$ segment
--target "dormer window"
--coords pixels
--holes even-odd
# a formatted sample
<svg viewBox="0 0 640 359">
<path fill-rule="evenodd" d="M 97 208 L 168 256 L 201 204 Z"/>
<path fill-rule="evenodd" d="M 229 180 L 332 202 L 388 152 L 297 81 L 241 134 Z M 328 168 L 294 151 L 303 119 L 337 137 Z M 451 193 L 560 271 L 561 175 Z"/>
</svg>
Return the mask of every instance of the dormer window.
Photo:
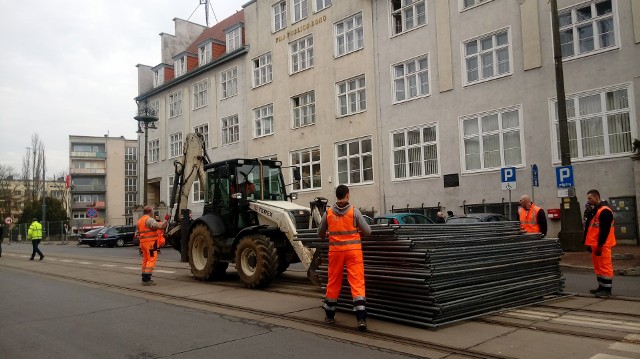
<svg viewBox="0 0 640 359">
<path fill-rule="evenodd" d="M 153 73 L 153 86 L 154 88 L 160 86 L 164 83 L 164 67 L 160 67 L 160 68 L 154 70 Z"/>
<path fill-rule="evenodd" d="M 185 55 L 173 60 L 175 61 L 174 62 L 175 76 L 177 77 L 185 74 L 187 69 L 186 65 L 187 63 L 186 55 Z"/>
<path fill-rule="evenodd" d="M 199 46 L 198 51 L 199 66 L 202 66 L 212 61 L 212 42 L 208 42 Z"/>
<path fill-rule="evenodd" d="M 232 52 L 236 50 L 242 46 L 242 26 L 243 25 L 239 24 L 226 30 L 225 29 L 226 37 L 226 52 L 228 53 Z"/>
</svg>

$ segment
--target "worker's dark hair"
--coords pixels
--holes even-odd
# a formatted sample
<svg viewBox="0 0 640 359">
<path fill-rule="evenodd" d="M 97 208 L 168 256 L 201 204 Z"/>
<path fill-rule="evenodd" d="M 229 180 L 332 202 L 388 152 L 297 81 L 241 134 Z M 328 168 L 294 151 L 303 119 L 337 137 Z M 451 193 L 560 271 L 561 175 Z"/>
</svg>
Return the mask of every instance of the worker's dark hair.
<svg viewBox="0 0 640 359">
<path fill-rule="evenodd" d="M 150 206 L 145 206 L 143 210 L 143 214 L 150 214 L 148 215 L 152 214 L 153 210 L 154 209 Z"/>
<path fill-rule="evenodd" d="M 336 197 L 339 201 L 340 200 L 344 199 L 349 192 L 349 188 L 345 185 L 339 185 L 336 189 Z"/>
<path fill-rule="evenodd" d="M 595 196 L 600 197 L 600 195 L 599 191 L 595 189 L 592 189 L 588 191 L 587 194 L 591 194 Z"/>
</svg>

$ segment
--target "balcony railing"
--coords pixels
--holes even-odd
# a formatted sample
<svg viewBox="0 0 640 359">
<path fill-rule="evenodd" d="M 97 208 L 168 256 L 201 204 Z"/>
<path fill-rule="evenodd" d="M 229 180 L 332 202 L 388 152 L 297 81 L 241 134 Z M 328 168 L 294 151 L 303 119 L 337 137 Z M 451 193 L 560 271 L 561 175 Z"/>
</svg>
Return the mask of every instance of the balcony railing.
<svg viewBox="0 0 640 359">
<path fill-rule="evenodd" d="M 73 188 L 72 192 L 74 193 L 83 192 L 102 192 L 106 191 L 106 185 L 75 185 Z"/>
<path fill-rule="evenodd" d="M 71 153 L 71 157 L 90 158 L 101 158 L 106 159 L 107 155 L 106 156 L 106 152 L 76 152 L 72 151 Z"/>
<path fill-rule="evenodd" d="M 106 169 L 104 168 L 71 168 L 70 171 L 71 174 L 106 174 Z"/>
</svg>

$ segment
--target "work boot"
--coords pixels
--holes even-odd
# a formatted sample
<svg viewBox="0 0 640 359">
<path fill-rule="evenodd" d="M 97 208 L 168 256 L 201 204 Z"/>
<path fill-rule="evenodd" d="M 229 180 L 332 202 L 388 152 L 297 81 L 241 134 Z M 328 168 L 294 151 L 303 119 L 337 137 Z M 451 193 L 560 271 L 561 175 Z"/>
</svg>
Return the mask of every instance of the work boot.
<svg viewBox="0 0 640 359">
<path fill-rule="evenodd" d="M 150 281 L 143 281 L 142 284 L 144 286 L 152 286 L 157 284 L 152 280 L 148 280 Z"/>
<path fill-rule="evenodd" d="M 591 294 L 595 294 L 603 289 L 600 287 L 599 287 L 595 289 L 590 289 L 589 292 Z"/>
<path fill-rule="evenodd" d="M 357 325 L 357 329 L 360 331 L 365 331 L 367 330 L 367 326 L 366 321 L 365 319 L 358 319 Z"/>
<path fill-rule="evenodd" d="M 612 295 L 610 290 L 600 290 L 594 293 L 596 297 L 601 298 L 610 298 Z"/>
<path fill-rule="evenodd" d="M 335 319 L 333 318 L 325 317 L 324 321 L 325 323 L 326 324 L 327 324 L 331 325 L 335 323 Z"/>
<path fill-rule="evenodd" d="M 32 257 L 28 260 L 34 260 L 34 257 Z"/>
<path fill-rule="evenodd" d="M 44 260 L 42 259 L 46 256 L 42 255 L 40 256 L 40 260 Z"/>
</svg>

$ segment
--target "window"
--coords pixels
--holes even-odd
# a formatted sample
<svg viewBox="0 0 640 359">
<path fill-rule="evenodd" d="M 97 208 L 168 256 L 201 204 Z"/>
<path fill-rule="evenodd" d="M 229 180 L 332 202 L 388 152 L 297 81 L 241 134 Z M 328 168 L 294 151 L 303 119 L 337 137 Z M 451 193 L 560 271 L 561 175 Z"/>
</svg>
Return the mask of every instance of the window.
<svg viewBox="0 0 640 359">
<path fill-rule="evenodd" d="M 463 135 L 462 141 L 464 158 L 464 171 L 470 171 L 521 165 L 523 156 L 522 147 L 520 111 L 520 107 L 515 107 L 460 118 Z"/>
<path fill-rule="evenodd" d="M 225 99 L 229 97 L 233 96 L 237 94 L 237 66 L 230 69 L 222 72 L 221 71 L 220 75 L 222 90 L 221 88 L 222 94 L 222 99 Z"/>
<path fill-rule="evenodd" d="M 177 77 L 185 74 L 187 69 L 186 68 L 186 56 L 182 56 L 177 59 L 174 60 L 175 77 L 176 76 Z"/>
<path fill-rule="evenodd" d="M 164 83 L 164 69 L 163 67 L 161 68 L 153 71 L 153 86 L 154 88 L 160 86 Z"/>
<path fill-rule="evenodd" d="M 339 184 L 348 184 L 369 183 L 373 182 L 372 142 L 371 138 L 366 138 L 336 144 L 337 164 L 337 176 Z"/>
<path fill-rule="evenodd" d="M 136 161 L 137 159 L 137 148 L 135 147 L 126 147 L 125 150 L 125 161 Z"/>
<path fill-rule="evenodd" d="M 361 76 L 337 83 L 338 101 L 338 116 L 344 116 L 349 115 L 367 110 L 366 109 L 365 75 L 361 75 Z"/>
<path fill-rule="evenodd" d="M 567 96 L 567 111 L 570 153 L 572 159 L 580 159 L 599 158 L 623 154 L 627 155 L 632 152 L 632 129 L 637 125 L 632 121 L 635 117 L 631 112 L 629 85 L 625 85 L 606 89 L 601 89 L 585 93 Z M 553 134 L 556 145 L 555 151 L 555 161 L 560 161 L 560 154 L 558 127 L 557 101 L 552 104 L 555 108 L 553 122 L 555 130 Z"/>
<path fill-rule="evenodd" d="M 321 188 L 320 154 L 320 149 L 318 147 L 290 152 L 291 165 L 299 168 L 301 173 L 301 180 L 293 182 L 293 190 L 302 190 L 317 189 Z"/>
<path fill-rule="evenodd" d="M 332 0 L 314 0 L 315 7 L 315 11 L 318 12 L 332 5 Z"/>
<path fill-rule="evenodd" d="M 171 202 L 171 198 L 173 190 L 174 184 L 174 176 L 172 175 L 171 174 L 168 178 L 168 186 L 167 203 L 170 204 Z"/>
<path fill-rule="evenodd" d="M 272 72 L 271 53 L 268 53 L 252 60 L 253 68 L 253 88 L 258 87 L 268 83 L 272 82 Z"/>
<path fill-rule="evenodd" d="M 336 52 L 337 56 L 341 56 L 363 48 L 364 46 L 364 38 L 362 16 L 362 12 L 335 24 L 336 42 Z"/>
<path fill-rule="evenodd" d="M 291 62 L 291 73 L 293 74 L 304 70 L 313 67 L 313 38 L 311 35 L 306 37 L 299 40 L 295 41 L 290 44 Z"/>
<path fill-rule="evenodd" d="M 155 140 L 150 140 L 148 143 L 148 159 L 149 163 L 159 162 L 159 139 L 153 139 Z"/>
<path fill-rule="evenodd" d="M 429 124 L 407 129 L 398 130 L 391 133 L 393 157 L 392 161 L 393 165 L 393 179 L 422 178 L 439 174 L 438 163 L 438 143 L 437 128 L 435 124 Z"/>
<path fill-rule="evenodd" d="M 306 18 L 307 17 L 308 9 L 308 1 L 306 0 L 293 0 L 293 12 L 292 17 L 293 15 L 293 19 L 292 23 L 294 23 Z"/>
<path fill-rule="evenodd" d="M 226 33 L 226 52 L 229 53 L 235 51 L 235 50 L 240 48 L 242 44 L 242 27 L 238 27 Z"/>
<path fill-rule="evenodd" d="M 237 142 L 239 141 L 239 127 L 238 118 L 237 114 L 232 116 L 226 117 L 221 119 L 222 145 L 225 145 Z"/>
<path fill-rule="evenodd" d="M 313 124 L 315 123 L 315 91 L 309 92 L 292 98 L 293 122 L 293 128 L 296 128 Z"/>
<path fill-rule="evenodd" d="M 194 128 L 194 132 L 197 133 L 202 134 L 204 139 L 205 150 L 209 148 L 208 126 L 208 124 L 201 124 L 203 125 L 195 126 Z"/>
<path fill-rule="evenodd" d="M 465 9 L 487 2 L 492 0 L 463 0 L 463 9 Z"/>
<path fill-rule="evenodd" d="M 137 178 L 125 178 L 125 191 L 128 192 L 136 192 L 137 190 Z"/>
<path fill-rule="evenodd" d="M 159 114 L 160 105 L 160 101 L 157 99 L 149 102 L 148 108 L 152 111 L 151 112 L 150 114 L 155 116 L 158 117 L 159 117 L 160 113 Z"/>
<path fill-rule="evenodd" d="M 273 31 L 276 32 L 286 27 L 287 25 L 287 19 L 286 12 L 287 14 L 286 5 L 286 1 L 282 1 L 272 6 L 273 16 Z"/>
<path fill-rule="evenodd" d="M 409 60 L 403 63 L 393 65 L 392 71 L 394 94 L 394 102 L 400 102 L 406 100 L 428 95 L 429 91 L 428 56 L 426 55 L 418 58 Z"/>
<path fill-rule="evenodd" d="M 259 137 L 268 135 L 273 133 L 273 103 L 259 108 L 254 109 L 254 137 Z"/>
<path fill-rule="evenodd" d="M 507 75 L 511 73 L 510 62 L 509 37 L 508 30 L 505 29 L 493 34 L 483 35 L 483 36 L 464 43 L 464 62 L 466 74 L 465 80 L 466 84 L 483 81 L 488 79 L 500 77 Z"/>
<path fill-rule="evenodd" d="M 575 7 L 559 11 L 559 19 L 561 50 L 562 55 L 564 59 L 568 59 L 595 52 L 602 50 L 616 47 L 616 33 L 614 17 L 613 5 L 611 0 L 605 1 L 592 1 L 581 4 Z"/>
<path fill-rule="evenodd" d="M 205 186 L 201 186 L 198 178 L 193 182 L 192 191 L 192 202 L 194 203 L 199 202 L 203 202 L 204 200 L 204 190 Z"/>
<path fill-rule="evenodd" d="M 130 210 L 135 206 L 137 205 L 137 193 L 125 193 L 125 203 L 126 213 L 129 214 L 133 211 Z"/>
<path fill-rule="evenodd" d="M 193 85 L 193 109 L 195 110 L 204 107 L 208 105 L 208 80 L 203 80 Z"/>
<path fill-rule="evenodd" d="M 169 158 L 171 158 L 179 156 L 182 154 L 182 146 L 183 148 L 182 139 L 182 134 L 181 132 L 177 132 L 169 135 Z"/>
<path fill-rule="evenodd" d="M 137 163 L 135 162 L 128 162 L 126 163 L 125 164 L 125 175 L 128 176 L 137 176 Z"/>
<path fill-rule="evenodd" d="M 397 35 L 426 24 L 426 8 L 424 0 L 417 1 L 415 0 L 391 0 L 391 10 L 392 34 Z"/>
<path fill-rule="evenodd" d="M 169 95 L 169 118 L 177 117 L 178 116 L 182 114 L 182 90 L 180 90 Z"/>
<path fill-rule="evenodd" d="M 202 66 L 211 62 L 212 58 L 212 44 L 213 43 L 209 42 L 200 46 L 199 46 L 198 50 L 199 66 Z"/>
</svg>

